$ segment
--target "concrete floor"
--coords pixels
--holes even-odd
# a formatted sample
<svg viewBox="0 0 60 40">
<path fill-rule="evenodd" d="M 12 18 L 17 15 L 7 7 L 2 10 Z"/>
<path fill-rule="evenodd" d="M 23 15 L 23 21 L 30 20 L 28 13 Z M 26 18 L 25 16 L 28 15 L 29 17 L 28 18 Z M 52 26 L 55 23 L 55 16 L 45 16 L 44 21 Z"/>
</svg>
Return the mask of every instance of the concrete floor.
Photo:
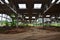
<svg viewBox="0 0 60 40">
<path fill-rule="evenodd" d="M 53 32 L 49 31 L 51 32 L 44 30 L 41 30 L 37 31 L 30 31 L 22 33 L 14 34 L 0 34 L 0 40 L 60 40 L 60 32 Z"/>
</svg>

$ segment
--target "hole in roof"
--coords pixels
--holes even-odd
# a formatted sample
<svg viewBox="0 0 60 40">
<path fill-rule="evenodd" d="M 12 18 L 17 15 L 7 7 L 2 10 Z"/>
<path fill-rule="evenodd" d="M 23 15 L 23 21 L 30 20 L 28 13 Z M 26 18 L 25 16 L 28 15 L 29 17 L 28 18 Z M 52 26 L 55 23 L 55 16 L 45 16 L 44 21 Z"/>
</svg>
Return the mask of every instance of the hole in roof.
<svg viewBox="0 0 60 40">
<path fill-rule="evenodd" d="M 34 19 L 35 19 L 35 17 L 31 17 Z"/>
<path fill-rule="evenodd" d="M 29 19 L 29 17 L 24 17 L 27 19 Z"/>
<path fill-rule="evenodd" d="M 0 3 L 3 4 L 4 4 L 4 2 L 0 0 Z"/>
<path fill-rule="evenodd" d="M 26 9 L 26 4 L 18 4 L 20 10 L 21 9 Z"/>
<path fill-rule="evenodd" d="M 58 4 L 60 3 L 60 0 L 59 0 L 55 3 Z"/>
<path fill-rule="evenodd" d="M 46 17 L 50 17 L 50 15 L 46 15 Z"/>
<path fill-rule="evenodd" d="M 5 3 L 9 4 L 9 1 L 7 0 L 5 0 Z"/>
<path fill-rule="evenodd" d="M 43 4 L 34 4 L 34 9 L 41 9 L 42 5 Z"/>
<path fill-rule="evenodd" d="M 53 3 L 57 0 L 52 0 L 51 4 L 52 3 Z"/>
<path fill-rule="evenodd" d="M 55 17 L 52 17 L 53 20 Z"/>
</svg>

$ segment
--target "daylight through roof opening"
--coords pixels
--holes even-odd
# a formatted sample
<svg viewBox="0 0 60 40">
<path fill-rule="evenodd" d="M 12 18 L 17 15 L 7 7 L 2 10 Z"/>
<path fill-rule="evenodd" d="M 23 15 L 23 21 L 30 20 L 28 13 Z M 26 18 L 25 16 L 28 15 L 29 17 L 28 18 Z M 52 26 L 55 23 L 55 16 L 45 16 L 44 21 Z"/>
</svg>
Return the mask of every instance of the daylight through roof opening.
<svg viewBox="0 0 60 40">
<path fill-rule="evenodd" d="M 7 0 L 4 1 L 8 4 L 9 4 L 9 1 Z"/>
<path fill-rule="evenodd" d="M 60 3 L 60 0 L 59 0 L 55 3 L 58 4 Z"/>
<path fill-rule="evenodd" d="M 26 4 L 18 4 L 20 10 L 21 9 L 26 9 Z"/>
<path fill-rule="evenodd" d="M 0 3 L 3 4 L 5 3 L 0 0 Z"/>
<path fill-rule="evenodd" d="M 57 0 L 52 0 L 51 4 L 52 3 L 53 3 Z"/>
<path fill-rule="evenodd" d="M 34 9 L 41 9 L 42 5 L 43 4 L 34 4 Z"/>
<path fill-rule="evenodd" d="M 55 17 L 52 17 L 53 20 Z"/>
<path fill-rule="evenodd" d="M 50 17 L 50 15 L 46 15 L 46 17 Z"/>
<path fill-rule="evenodd" d="M 27 19 L 30 17 L 25 17 Z"/>
<path fill-rule="evenodd" d="M 35 17 L 32 17 L 32 19 L 35 19 Z"/>
</svg>

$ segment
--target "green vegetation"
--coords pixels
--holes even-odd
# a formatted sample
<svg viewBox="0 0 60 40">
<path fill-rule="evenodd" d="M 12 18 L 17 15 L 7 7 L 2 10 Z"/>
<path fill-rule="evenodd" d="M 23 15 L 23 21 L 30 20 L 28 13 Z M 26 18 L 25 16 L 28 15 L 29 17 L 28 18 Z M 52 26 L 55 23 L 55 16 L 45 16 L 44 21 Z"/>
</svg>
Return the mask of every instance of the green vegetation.
<svg viewBox="0 0 60 40">
<path fill-rule="evenodd" d="M 12 22 L 2 21 L 0 22 L 0 26 L 16 26 L 16 22 L 18 21 L 14 20 Z M 20 22 L 19 21 L 18 26 L 26 26 L 24 27 L 29 26 L 43 26 L 43 24 L 41 23 L 37 23 L 31 24 L 27 23 L 29 24 Z M 60 23 L 56 23 L 46 24 L 45 22 L 44 26 L 51 26 L 60 27 Z"/>
<path fill-rule="evenodd" d="M 40 18 L 36 21 L 34 23 L 23 23 L 19 21 L 17 22 L 17 20 L 16 20 L 16 14 L 6 15 L 5 13 L 4 15 L 6 15 L 6 16 L 3 17 L 0 17 L 1 18 L 1 20 L 0 20 L 0 25 L 2 28 L 3 26 L 16 27 L 17 24 L 19 27 L 31 27 L 31 26 L 55 26 L 55 27 L 60 27 L 60 23 L 51 23 L 52 24 L 44 23 L 44 24 L 42 23 L 42 18 Z M 2 18 L 4 18 L 5 21 L 2 20 Z M 0 16 L 3 16 L 3 15 L 0 15 Z M 9 20 L 10 22 L 7 21 Z M 9 19 L 7 20 L 7 19 Z M 11 20 L 13 20 L 11 21 Z M 7 17 L 6 16 L 7 16 Z"/>
<path fill-rule="evenodd" d="M 50 24 L 44 24 L 44 26 L 49 26 L 56 27 L 60 27 L 60 23 L 52 23 Z"/>
<path fill-rule="evenodd" d="M 56 26 L 60 27 L 60 23 L 55 23 L 51 24 L 51 26 L 55 26 L 58 27 Z"/>
</svg>

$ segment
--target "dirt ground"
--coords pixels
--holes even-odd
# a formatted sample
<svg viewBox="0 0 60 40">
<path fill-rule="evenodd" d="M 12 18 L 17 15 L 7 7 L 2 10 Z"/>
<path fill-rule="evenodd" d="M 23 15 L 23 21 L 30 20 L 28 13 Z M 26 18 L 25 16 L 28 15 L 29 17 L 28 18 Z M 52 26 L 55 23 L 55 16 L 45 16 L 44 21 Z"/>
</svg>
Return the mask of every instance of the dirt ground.
<svg viewBox="0 0 60 40">
<path fill-rule="evenodd" d="M 30 30 L 28 31 L 23 33 L 13 34 L 0 34 L 0 40 L 60 40 L 60 32 L 55 32 L 44 30 L 36 30 L 36 29 L 32 31 Z"/>
</svg>

